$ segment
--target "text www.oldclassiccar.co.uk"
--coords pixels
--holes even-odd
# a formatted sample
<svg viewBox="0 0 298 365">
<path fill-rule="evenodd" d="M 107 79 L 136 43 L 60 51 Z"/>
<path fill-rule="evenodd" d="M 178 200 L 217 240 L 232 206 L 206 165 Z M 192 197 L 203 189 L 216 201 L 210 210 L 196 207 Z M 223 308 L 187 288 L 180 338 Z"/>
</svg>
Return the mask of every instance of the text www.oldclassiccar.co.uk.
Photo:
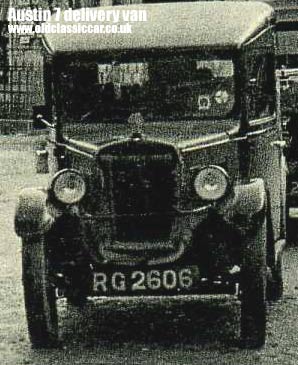
<svg viewBox="0 0 298 365">
<path fill-rule="evenodd" d="M 8 19 L 9 23 L 8 28 L 9 33 L 22 34 L 64 33 L 132 33 L 132 24 L 135 22 L 142 22 L 147 21 L 147 12 L 144 10 L 138 10 L 132 9 L 128 10 L 94 9 L 85 8 L 79 9 L 68 9 L 62 12 L 60 8 L 55 9 L 54 15 L 49 10 L 39 9 L 20 9 L 10 8 L 8 14 Z"/>
</svg>

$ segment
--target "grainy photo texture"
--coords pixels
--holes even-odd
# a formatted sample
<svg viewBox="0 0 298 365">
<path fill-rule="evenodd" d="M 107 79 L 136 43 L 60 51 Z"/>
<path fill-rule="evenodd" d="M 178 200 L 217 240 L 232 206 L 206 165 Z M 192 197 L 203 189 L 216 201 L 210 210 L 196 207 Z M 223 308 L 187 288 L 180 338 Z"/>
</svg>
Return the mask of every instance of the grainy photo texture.
<svg viewBox="0 0 298 365">
<path fill-rule="evenodd" d="M 95 0 L 4 0 L 0 5 L 0 288 L 0 363 L 9 365 L 72 364 L 162 364 L 167 365 L 298 364 L 297 319 L 298 315 L 297 248 L 298 190 L 298 17 L 296 1 L 226 1 L 166 2 Z"/>
</svg>

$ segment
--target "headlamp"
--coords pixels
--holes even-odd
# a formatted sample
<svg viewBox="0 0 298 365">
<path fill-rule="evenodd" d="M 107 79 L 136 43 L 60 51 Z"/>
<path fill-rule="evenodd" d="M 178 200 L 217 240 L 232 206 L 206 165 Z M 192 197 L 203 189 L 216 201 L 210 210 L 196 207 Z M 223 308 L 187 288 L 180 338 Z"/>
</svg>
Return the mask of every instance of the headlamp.
<svg viewBox="0 0 298 365">
<path fill-rule="evenodd" d="M 222 168 L 218 166 L 214 165 L 209 166 L 205 167 L 199 171 L 194 181 L 194 187 L 197 194 L 202 200 L 211 201 L 216 201 L 222 198 L 227 192 L 229 188 L 230 183 L 229 182 L 229 177 L 226 171 Z"/>
<path fill-rule="evenodd" d="M 56 199 L 62 203 L 70 205 L 77 203 L 83 198 L 86 192 L 86 185 L 84 180 L 81 174 L 77 171 L 73 169 L 63 169 L 56 174 L 52 180 L 51 189 Z"/>
</svg>

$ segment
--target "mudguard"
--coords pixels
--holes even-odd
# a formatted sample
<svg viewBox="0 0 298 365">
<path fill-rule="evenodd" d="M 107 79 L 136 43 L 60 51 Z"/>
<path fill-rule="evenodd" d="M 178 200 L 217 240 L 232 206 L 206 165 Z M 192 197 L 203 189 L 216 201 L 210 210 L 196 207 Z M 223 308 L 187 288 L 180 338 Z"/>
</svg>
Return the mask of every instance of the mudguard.
<svg viewBox="0 0 298 365">
<path fill-rule="evenodd" d="M 220 210 L 221 214 L 225 215 L 228 220 L 230 219 L 232 220 L 235 215 L 245 216 L 249 218 L 260 212 L 265 206 L 266 198 L 266 194 L 265 187 L 263 179 L 258 178 L 244 184 L 235 185 L 234 192 L 233 196 L 226 201 L 221 207 Z"/>
<path fill-rule="evenodd" d="M 21 237 L 26 237 L 30 236 L 43 234 L 49 230 L 53 222 L 53 218 L 48 212 L 46 203 L 47 199 L 47 192 L 41 189 L 33 188 L 26 188 L 20 193 L 16 208 L 15 221 L 15 230 L 17 235 Z"/>
<path fill-rule="evenodd" d="M 266 194 L 265 187 L 263 179 L 258 178 L 253 180 L 246 184 L 238 185 L 235 188 L 235 197 L 234 208 L 237 213 L 241 215 L 251 216 L 260 212 L 264 208 L 266 200 Z"/>
</svg>

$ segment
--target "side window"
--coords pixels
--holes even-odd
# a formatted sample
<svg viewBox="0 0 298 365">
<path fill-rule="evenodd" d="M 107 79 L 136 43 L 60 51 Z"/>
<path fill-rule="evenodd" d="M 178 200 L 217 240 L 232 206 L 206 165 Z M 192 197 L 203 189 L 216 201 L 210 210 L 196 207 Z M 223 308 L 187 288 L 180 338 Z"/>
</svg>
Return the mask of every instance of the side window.
<svg viewBox="0 0 298 365">
<path fill-rule="evenodd" d="M 249 66 L 249 88 L 248 99 L 250 119 L 256 119 L 268 116 L 274 112 L 275 108 L 275 89 L 274 58 L 270 55 L 260 55 L 252 59 Z"/>
</svg>

